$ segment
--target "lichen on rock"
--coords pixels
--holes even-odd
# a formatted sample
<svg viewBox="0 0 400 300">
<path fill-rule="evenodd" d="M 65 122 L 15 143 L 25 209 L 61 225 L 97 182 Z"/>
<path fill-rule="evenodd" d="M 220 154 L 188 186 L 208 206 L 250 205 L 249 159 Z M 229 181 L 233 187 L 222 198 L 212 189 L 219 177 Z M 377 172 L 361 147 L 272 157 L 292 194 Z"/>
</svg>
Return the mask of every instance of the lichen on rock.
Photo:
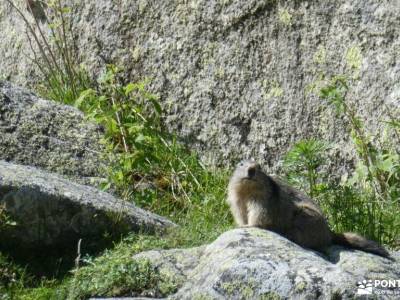
<svg viewBox="0 0 400 300">
<path fill-rule="evenodd" d="M 167 114 L 165 121 L 171 131 L 176 132 L 200 153 L 203 159 L 211 164 L 228 164 L 239 157 L 251 156 L 276 171 L 279 159 L 296 140 L 319 135 L 319 122 L 322 103 L 318 96 L 318 84 L 312 92 L 306 88 L 319 81 L 322 73 L 327 78 L 332 75 L 346 73 L 357 80 L 347 97 L 357 104 L 357 111 L 368 127 L 373 130 L 381 128 L 380 118 L 385 109 L 383 103 L 394 107 L 398 105 L 399 64 L 396 60 L 400 40 L 399 23 L 400 6 L 394 1 L 385 2 L 373 0 L 363 1 L 277 1 L 273 0 L 225 1 L 217 0 L 163 1 L 159 2 L 126 0 L 116 1 L 87 1 L 67 0 L 68 4 L 77 6 L 73 11 L 74 29 L 80 58 L 94 76 L 98 75 L 106 63 L 124 65 L 127 80 L 134 81 L 144 78 L 151 78 L 151 91 L 160 95 Z M 1 58 L 0 67 L 5 76 L 16 82 L 30 84 L 35 81 L 32 74 L 39 74 L 25 54 L 29 53 L 29 43 L 21 30 L 23 21 L 2 1 L 0 7 L 4 14 L 0 21 Z M 344 126 L 333 120 L 323 138 L 338 144 L 343 153 L 333 156 L 331 168 L 336 170 L 350 165 L 355 155 L 350 148 Z M 259 82 L 280 83 L 265 88 Z M 279 95 L 279 104 L 271 101 Z"/>
<path fill-rule="evenodd" d="M 362 279 L 377 278 L 398 278 L 400 274 L 400 263 L 397 256 L 394 261 L 364 252 L 346 249 L 338 246 L 331 246 L 326 253 L 321 253 L 300 247 L 280 235 L 266 230 L 254 228 L 246 229 L 236 229 L 226 232 L 209 245 L 198 248 L 174 250 L 155 250 L 139 254 L 135 258 L 145 258 L 162 270 L 166 271 L 171 277 L 178 276 L 181 283 L 176 294 L 169 296 L 173 299 L 195 299 L 196 297 L 210 299 L 326 299 L 334 296 L 341 299 L 353 299 L 357 290 L 357 282 Z"/>
<path fill-rule="evenodd" d="M 100 142 L 102 135 L 102 128 L 87 120 L 81 111 L 73 107 L 42 99 L 31 92 L 6 81 L 0 81 L 0 160 L 10 161 L 21 164 L 34 166 L 66 176 L 80 183 L 98 185 L 104 180 L 104 170 L 108 163 L 104 157 L 104 147 Z"/>
</svg>

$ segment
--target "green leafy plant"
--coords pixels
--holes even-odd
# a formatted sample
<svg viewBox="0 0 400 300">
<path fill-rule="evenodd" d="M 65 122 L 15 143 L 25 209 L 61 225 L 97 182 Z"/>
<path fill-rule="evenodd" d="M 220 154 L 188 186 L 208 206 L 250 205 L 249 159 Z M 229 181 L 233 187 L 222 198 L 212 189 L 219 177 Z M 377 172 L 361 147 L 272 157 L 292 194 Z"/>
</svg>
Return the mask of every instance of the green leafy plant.
<svg viewBox="0 0 400 300">
<path fill-rule="evenodd" d="M 146 82 L 122 84 L 121 69 L 110 64 L 98 82 L 98 90 L 91 89 L 84 91 L 74 104 L 88 115 L 87 116 L 103 126 L 104 130 L 104 143 L 106 147 L 106 154 L 111 162 L 108 171 L 109 179 L 104 188 L 114 187 L 126 199 L 134 198 L 136 203 L 159 213 L 169 216 L 179 214 L 184 214 L 195 205 L 203 205 L 207 199 L 202 199 L 199 204 L 194 200 L 207 193 L 210 183 L 214 192 L 218 190 L 218 197 L 224 196 L 226 186 L 216 187 L 216 182 L 220 183 L 222 179 L 211 170 L 206 170 L 196 155 L 187 150 L 174 136 L 165 132 L 161 121 L 162 109 L 157 97 L 146 90 Z"/>
<path fill-rule="evenodd" d="M 323 165 L 326 160 L 326 152 L 329 147 L 326 143 L 315 139 L 310 139 L 308 140 L 304 140 L 297 142 L 285 156 L 283 160 L 283 164 L 286 171 L 287 177 L 290 182 L 297 185 L 302 189 L 308 191 L 308 194 L 312 197 L 316 196 L 321 188 L 318 183 L 322 181 L 321 175 L 318 171 L 318 168 Z"/>
<path fill-rule="evenodd" d="M 110 172 L 110 181 L 107 188 L 113 183 L 121 190 L 126 189 L 133 185 L 133 178 L 138 177 L 143 177 L 153 164 L 158 163 L 159 159 L 155 154 L 156 147 L 160 142 L 160 131 L 161 127 L 160 118 L 161 108 L 156 96 L 146 91 L 145 82 L 123 85 L 118 77 L 121 70 L 115 66 L 109 65 L 105 73 L 99 80 L 99 86 L 98 90 L 89 89 L 83 92 L 74 104 L 91 118 L 104 127 L 104 143 L 113 166 Z"/>
<path fill-rule="evenodd" d="M 383 199 L 387 199 L 389 190 L 388 181 L 393 174 L 390 169 L 396 159 L 398 160 L 398 155 L 394 156 L 393 153 L 388 153 L 387 149 L 379 149 L 374 145 L 372 136 L 367 134 L 365 131 L 363 123 L 356 113 L 356 111 L 346 100 L 346 94 L 349 88 L 345 77 L 341 76 L 333 77 L 331 82 L 321 90 L 321 98 L 326 100 L 329 104 L 334 106 L 338 115 L 343 115 L 349 123 L 349 130 L 356 150 L 360 159 L 356 174 L 357 178 L 353 182 L 362 181 L 373 189 L 376 197 Z"/>
</svg>

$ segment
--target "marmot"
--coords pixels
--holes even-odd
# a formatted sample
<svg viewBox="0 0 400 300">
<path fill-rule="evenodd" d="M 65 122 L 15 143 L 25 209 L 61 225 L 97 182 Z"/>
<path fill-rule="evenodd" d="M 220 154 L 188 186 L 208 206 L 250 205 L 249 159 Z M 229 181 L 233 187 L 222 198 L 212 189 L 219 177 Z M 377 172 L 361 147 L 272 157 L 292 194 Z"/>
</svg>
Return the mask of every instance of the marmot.
<svg viewBox="0 0 400 300">
<path fill-rule="evenodd" d="M 319 207 L 311 198 L 277 178 L 269 176 L 262 171 L 260 165 L 252 160 L 246 160 L 238 164 L 228 185 L 228 202 L 237 225 L 241 226 L 258 227 L 273 231 L 304 247 L 320 251 L 333 244 L 337 244 L 376 254 L 385 257 L 390 257 L 389 253 L 382 247 L 376 243 L 354 233 L 337 234 L 330 230 L 328 223 Z"/>
</svg>

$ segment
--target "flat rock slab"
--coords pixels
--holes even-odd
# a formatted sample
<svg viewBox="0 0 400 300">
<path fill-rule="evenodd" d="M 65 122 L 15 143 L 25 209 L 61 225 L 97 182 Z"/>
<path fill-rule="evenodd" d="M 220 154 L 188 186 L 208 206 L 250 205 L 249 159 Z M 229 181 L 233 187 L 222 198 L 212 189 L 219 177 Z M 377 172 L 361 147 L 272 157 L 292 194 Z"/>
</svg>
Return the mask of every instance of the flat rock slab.
<svg viewBox="0 0 400 300">
<path fill-rule="evenodd" d="M 398 280 L 400 276 L 400 253 L 393 253 L 394 261 L 360 251 L 346 249 L 336 246 L 330 247 L 325 254 L 302 248 L 283 237 L 270 231 L 254 228 L 234 229 L 223 234 L 214 242 L 204 247 L 189 249 L 161 250 L 144 252 L 137 255 L 133 259 L 149 259 L 161 272 L 178 283 L 178 292 L 169 298 L 176 299 L 354 299 L 357 295 L 358 282 L 365 280 L 385 279 Z M 378 299 L 392 299 L 394 296 L 384 296 L 380 295 Z M 389 290 L 374 288 L 374 292 L 384 291 L 390 293 Z"/>
<path fill-rule="evenodd" d="M 100 142 L 103 132 L 99 126 L 86 120 L 82 112 L 75 108 L 39 98 L 31 92 L 5 81 L 0 81 L 0 160 L 11 161 L 15 163 L 39 167 L 48 171 L 65 175 L 80 183 L 87 184 L 98 184 L 104 176 L 104 167 L 106 162 L 102 155 L 103 147 Z"/>
<path fill-rule="evenodd" d="M 75 245 L 77 240 L 82 238 L 88 241 L 95 241 L 103 238 L 104 234 L 119 234 L 134 231 L 152 232 L 164 230 L 169 227 L 176 226 L 171 221 L 137 207 L 133 204 L 121 200 L 107 193 L 92 187 L 82 185 L 72 182 L 57 175 L 46 172 L 33 167 L 28 167 L 0 161 L 0 205 L 5 205 L 8 216 L 18 224 L 14 226 L 7 226 L 2 230 L 0 244 L 9 246 L 16 245 L 30 248 L 43 247 L 59 247 Z"/>
</svg>

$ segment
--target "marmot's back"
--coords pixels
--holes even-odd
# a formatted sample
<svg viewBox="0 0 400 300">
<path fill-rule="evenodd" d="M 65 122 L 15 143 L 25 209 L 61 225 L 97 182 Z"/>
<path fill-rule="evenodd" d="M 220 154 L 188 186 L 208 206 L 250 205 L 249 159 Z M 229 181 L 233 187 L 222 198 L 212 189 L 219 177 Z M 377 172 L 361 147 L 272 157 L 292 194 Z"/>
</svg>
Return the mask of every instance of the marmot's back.
<svg viewBox="0 0 400 300">
<path fill-rule="evenodd" d="M 279 178 L 275 176 L 269 176 L 274 183 L 280 191 L 280 198 L 286 201 L 293 203 L 293 205 L 297 207 L 302 206 L 307 206 L 319 213 L 324 220 L 325 218 L 321 209 L 317 203 L 307 195 L 301 191 L 291 186 L 287 183 Z"/>
</svg>

